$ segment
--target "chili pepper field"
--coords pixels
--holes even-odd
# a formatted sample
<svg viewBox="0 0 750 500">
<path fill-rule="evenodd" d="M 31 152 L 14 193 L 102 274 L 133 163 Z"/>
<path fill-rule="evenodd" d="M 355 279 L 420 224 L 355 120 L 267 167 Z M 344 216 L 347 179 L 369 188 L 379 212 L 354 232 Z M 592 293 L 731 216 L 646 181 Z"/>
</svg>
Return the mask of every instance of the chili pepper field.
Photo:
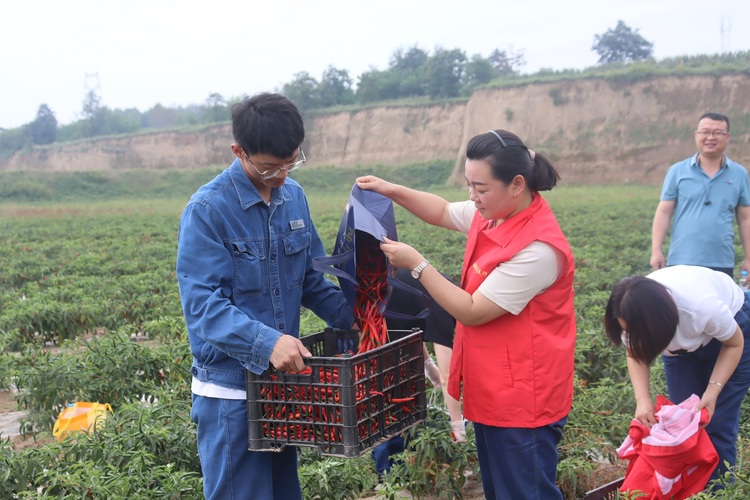
<svg viewBox="0 0 750 500">
<path fill-rule="evenodd" d="M 10 395 L 17 405 L 9 411 L 24 411 L 17 436 L 0 441 L 0 498 L 202 498 L 200 468 L 190 412 L 190 355 L 174 271 L 179 215 L 192 192 L 222 169 L 216 168 L 182 172 L 0 172 L 0 392 Z M 625 438 L 635 405 L 627 374 L 624 351 L 610 346 L 600 323 L 611 286 L 624 276 L 648 273 L 651 223 L 660 192 L 659 186 L 568 186 L 564 179 L 553 191 L 544 193 L 570 242 L 576 259 L 575 293 L 578 331 L 574 406 L 565 428 L 558 469 L 558 483 L 566 499 L 584 498 L 586 492 L 622 476 L 626 466 L 614 452 Z M 476 498 L 478 469 L 471 426 L 468 443 L 452 444 L 440 394 L 428 385 L 430 406 L 425 424 L 415 427 L 410 446 L 386 482 L 376 490 L 377 478 L 369 451 L 352 458 L 322 456 L 312 448 L 300 448 L 300 477 L 306 499 L 394 498 L 406 491 L 414 498 Z M 447 163 L 353 170 L 320 169 L 295 171 L 292 176 L 304 186 L 318 231 L 330 254 L 355 176 L 370 173 L 457 201 L 467 199 L 466 188 L 444 186 L 453 164 Z M 398 238 L 415 247 L 439 270 L 458 280 L 463 255 L 464 235 L 427 226 L 396 206 Z M 109 402 L 114 412 L 96 432 L 58 442 L 52 436 L 53 423 L 64 406 L 75 401 Z M 738 475 L 721 498 L 750 498 L 750 408 L 746 402 L 742 417 Z M 302 333 L 321 332 L 325 325 L 303 310 Z M 653 367 L 653 395 L 665 392 L 661 365 Z"/>
</svg>

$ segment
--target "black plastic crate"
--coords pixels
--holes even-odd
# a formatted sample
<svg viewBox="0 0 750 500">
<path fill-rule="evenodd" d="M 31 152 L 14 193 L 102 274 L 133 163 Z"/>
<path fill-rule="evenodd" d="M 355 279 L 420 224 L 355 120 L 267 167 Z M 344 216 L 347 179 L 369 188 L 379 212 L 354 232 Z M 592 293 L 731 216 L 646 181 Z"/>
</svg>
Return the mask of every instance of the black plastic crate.
<svg viewBox="0 0 750 500">
<path fill-rule="evenodd" d="M 378 444 L 426 419 L 424 360 L 421 330 L 392 330 L 388 332 L 390 341 L 383 346 L 357 355 L 359 331 L 327 329 L 300 339 L 314 356 L 306 360 L 310 374 L 289 374 L 270 368 L 260 376 L 247 371 L 247 388 L 249 449 L 278 451 L 287 445 L 317 447 L 323 455 L 356 457 Z"/>
</svg>

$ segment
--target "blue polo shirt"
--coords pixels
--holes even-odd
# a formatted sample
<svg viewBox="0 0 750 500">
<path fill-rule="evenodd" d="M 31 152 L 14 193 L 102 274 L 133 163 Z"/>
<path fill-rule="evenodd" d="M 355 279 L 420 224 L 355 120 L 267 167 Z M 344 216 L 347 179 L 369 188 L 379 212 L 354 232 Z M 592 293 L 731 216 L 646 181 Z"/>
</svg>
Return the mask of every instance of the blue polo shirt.
<svg viewBox="0 0 750 500">
<path fill-rule="evenodd" d="M 661 194 L 661 201 L 674 201 L 675 205 L 667 261 L 667 265 L 697 265 L 709 267 L 726 267 L 731 268 L 735 267 L 734 236 L 735 211 L 738 206 L 750 206 L 750 186 L 747 169 L 725 156 L 724 164 L 712 179 L 703 171 L 698 163 L 698 154 L 670 166 L 666 175 Z"/>
</svg>

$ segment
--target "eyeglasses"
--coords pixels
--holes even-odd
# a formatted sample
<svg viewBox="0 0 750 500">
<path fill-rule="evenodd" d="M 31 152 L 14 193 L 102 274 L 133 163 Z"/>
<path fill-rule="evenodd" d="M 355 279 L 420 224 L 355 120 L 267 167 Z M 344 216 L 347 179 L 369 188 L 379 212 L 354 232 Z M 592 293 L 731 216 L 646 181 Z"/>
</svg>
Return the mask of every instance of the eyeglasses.
<svg viewBox="0 0 750 500">
<path fill-rule="evenodd" d="M 695 132 L 703 138 L 707 138 L 711 136 L 715 137 L 718 139 L 730 134 L 728 132 L 720 130 L 712 130 L 702 129 Z"/>
<path fill-rule="evenodd" d="M 298 156 L 298 158 L 301 154 L 301 159 L 294 162 L 264 171 L 260 171 L 250 159 L 249 155 L 243 150 L 243 153 L 248 162 L 252 165 L 261 177 L 262 179 L 267 180 L 275 177 L 283 171 L 289 172 L 299 168 L 306 162 L 306 157 L 301 147 Z"/>
</svg>

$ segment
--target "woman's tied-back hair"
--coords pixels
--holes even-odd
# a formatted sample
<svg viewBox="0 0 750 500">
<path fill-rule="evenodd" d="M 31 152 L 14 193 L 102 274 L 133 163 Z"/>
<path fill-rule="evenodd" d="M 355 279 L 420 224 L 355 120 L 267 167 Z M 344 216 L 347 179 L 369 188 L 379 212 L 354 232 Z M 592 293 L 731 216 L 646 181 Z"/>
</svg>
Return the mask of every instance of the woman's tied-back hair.
<svg viewBox="0 0 750 500">
<path fill-rule="evenodd" d="M 626 347 L 631 357 L 639 362 L 650 365 L 668 346 L 675 334 L 679 319 L 677 307 L 670 293 L 665 286 L 650 278 L 639 276 L 624 278 L 614 286 L 606 306 L 604 324 L 607 335 L 614 344 L 618 346 L 623 343 L 622 337 L 623 331 L 617 318 L 622 318 L 627 326 L 626 337 Z"/>
<path fill-rule="evenodd" d="M 231 111 L 234 141 L 249 155 L 266 154 L 282 159 L 291 157 L 304 140 L 305 132 L 302 118 L 297 107 L 289 99 L 282 95 L 273 93 L 260 93 L 251 97 L 247 97 L 232 106 Z"/>
<path fill-rule="evenodd" d="M 486 160 L 490 165 L 493 178 L 497 179 L 508 185 L 518 175 L 524 176 L 527 184 L 532 191 L 538 191 L 551 190 L 556 184 L 560 177 L 556 170 L 548 159 L 543 155 L 536 152 L 533 161 L 528 148 L 516 134 L 503 130 L 494 130 L 472 137 L 467 146 L 466 158 L 472 160 Z"/>
</svg>

